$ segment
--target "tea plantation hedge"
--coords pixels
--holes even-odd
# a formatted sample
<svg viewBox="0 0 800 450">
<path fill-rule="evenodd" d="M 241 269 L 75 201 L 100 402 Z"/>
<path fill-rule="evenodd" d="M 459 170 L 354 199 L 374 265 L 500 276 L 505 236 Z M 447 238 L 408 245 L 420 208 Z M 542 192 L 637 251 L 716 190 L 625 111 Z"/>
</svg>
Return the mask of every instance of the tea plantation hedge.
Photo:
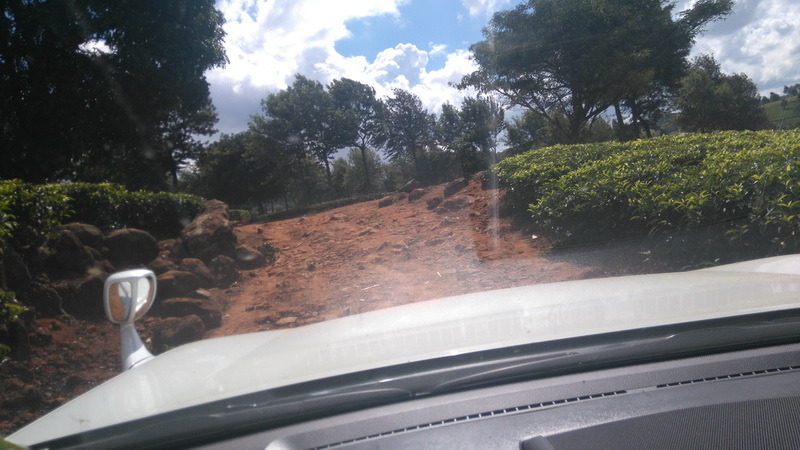
<svg viewBox="0 0 800 450">
<path fill-rule="evenodd" d="M 73 183 L 38 185 L 26 183 L 19 180 L 0 180 L 0 232 L 0 237 L 7 243 L 16 245 L 38 245 L 62 223 L 76 221 L 92 224 L 104 230 L 132 227 L 145 230 L 157 236 L 174 236 L 203 209 L 204 200 L 199 197 L 185 194 L 157 193 L 142 191 L 130 192 L 120 185 L 110 184 Z"/>
<path fill-rule="evenodd" d="M 611 231 L 622 234 L 716 226 L 729 238 L 758 235 L 784 250 L 800 251 L 800 130 L 771 131 L 673 135 L 624 143 L 613 142 L 542 148 L 506 159 L 493 168 L 511 203 L 524 209 L 536 223 L 552 230 L 559 236 L 573 238 Z"/>
</svg>

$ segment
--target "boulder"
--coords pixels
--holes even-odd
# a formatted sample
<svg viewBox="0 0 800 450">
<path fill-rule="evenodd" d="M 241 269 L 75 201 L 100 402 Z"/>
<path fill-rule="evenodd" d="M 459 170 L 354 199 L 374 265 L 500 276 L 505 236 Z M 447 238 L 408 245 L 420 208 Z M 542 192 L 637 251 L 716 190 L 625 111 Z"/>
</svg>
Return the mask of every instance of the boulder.
<svg viewBox="0 0 800 450">
<path fill-rule="evenodd" d="M 240 275 L 236 261 L 229 257 L 221 255 L 211 260 L 209 264 L 209 268 L 215 279 L 218 286 L 226 288 L 240 279 Z"/>
<path fill-rule="evenodd" d="M 468 185 L 468 181 L 464 178 L 459 178 L 452 181 L 445 186 L 443 196 L 448 197 L 458 192 Z"/>
<path fill-rule="evenodd" d="M 0 260 L 5 277 L 6 287 L 10 290 L 19 293 L 27 290 L 32 281 L 32 276 L 22 256 L 10 248 L 8 248 L 0 254 Z"/>
<path fill-rule="evenodd" d="M 163 274 L 171 270 L 178 270 L 180 267 L 171 261 L 164 258 L 159 257 L 148 263 L 147 267 L 151 270 L 157 275 Z"/>
<path fill-rule="evenodd" d="M 148 233 L 142 230 L 131 228 L 124 228 L 111 233 L 106 237 L 107 257 L 111 263 L 119 269 L 138 266 L 145 266 L 156 258 L 159 253 L 158 243 L 154 237 Z"/>
<path fill-rule="evenodd" d="M 409 181 L 398 190 L 398 192 L 405 193 L 409 193 L 416 189 L 421 187 L 421 185 L 417 180 L 413 179 Z"/>
<path fill-rule="evenodd" d="M 213 275 L 207 266 L 200 259 L 194 258 L 183 258 L 179 264 L 180 270 L 192 273 L 198 277 L 200 281 L 200 287 L 205 288 L 210 288 L 215 286 L 215 280 Z"/>
<path fill-rule="evenodd" d="M 204 261 L 209 261 L 219 255 L 233 257 L 236 244 L 236 238 L 227 214 L 228 205 L 217 200 L 210 200 L 205 205 L 205 210 L 182 230 L 180 240 L 190 256 L 198 258 Z"/>
<path fill-rule="evenodd" d="M 93 248 L 99 251 L 103 248 L 105 239 L 101 230 L 96 227 L 97 226 L 76 222 L 61 225 L 59 228 L 63 230 L 68 230 L 74 233 L 78 238 L 82 244 Z"/>
<path fill-rule="evenodd" d="M 48 260 L 50 266 L 60 269 L 78 273 L 84 273 L 86 269 L 94 265 L 94 259 L 89 250 L 80 241 L 74 233 L 68 230 L 60 230 L 58 235 L 55 239 L 51 246 L 54 252 Z"/>
<path fill-rule="evenodd" d="M 222 309 L 221 305 L 214 301 L 197 298 L 172 298 L 164 301 L 160 306 L 161 315 L 165 317 L 184 317 L 192 315 L 200 317 L 203 322 L 206 329 L 218 327 L 221 323 Z"/>
<path fill-rule="evenodd" d="M 205 332 L 205 326 L 203 320 L 195 315 L 189 315 L 184 317 L 172 317 L 161 320 L 154 327 L 153 335 L 152 339 L 155 353 L 160 353 L 171 348 L 191 342 L 202 339 Z"/>
<path fill-rule="evenodd" d="M 184 297 L 201 287 L 201 280 L 194 273 L 178 270 L 171 270 L 157 276 L 157 284 L 156 295 L 158 300 L 161 300 L 178 297 Z"/>
<path fill-rule="evenodd" d="M 100 274 L 91 276 L 82 281 L 76 286 L 74 291 L 70 297 L 65 303 L 64 308 L 71 314 L 79 318 L 92 319 L 100 319 L 105 316 L 105 312 L 103 302 L 103 291 L 106 274 Z"/>
<path fill-rule="evenodd" d="M 441 204 L 444 198 L 436 196 L 438 197 L 434 197 L 427 200 L 427 209 L 429 210 L 433 210 Z"/>
<path fill-rule="evenodd" d="M 425 195 L 427 191 L 426 190 L 421 188 L 416 188 L 418 189 L 415 189 L 409 193 L 408 198 L 409 202 L 419 199 Z"/>
<path fill-rule="evenodd" d="M 25 303 L 33 307 L 37 313 L 49 316 L 54 316 L 62 314 L 60 310 L 62 303 L 62 297 L 60 293 L 54 289 L 46 285 L 35 282 L 31 284 L 30 289 L 26 292 Z"/>
<path fill-rule="evenodd" d="M 397 199 L 393 196 L 389 195 L 384 197 L 379 200 L 378 201 L 377 206 L 380 208 L 386 207 L 392 205 L 396 200 Z"/>
<path fill-rule="evenodd" d="M 464 195 L 461 195 L 456 197 L 451 198 L 444 201 L 441 206 L 446 209 L 450 211 L 458 211 L 464 209 L 470 202 L 470 198 Z"/>
<path fill-rule="evenodd" d="M 258 251 L 247 246 L 241 245 L 236 247 L 235 254 L 237 262 L 240 268 L 245 270 L 258 268 L 264 266 L 266 262 L 266 257 Z"/>
</svg>

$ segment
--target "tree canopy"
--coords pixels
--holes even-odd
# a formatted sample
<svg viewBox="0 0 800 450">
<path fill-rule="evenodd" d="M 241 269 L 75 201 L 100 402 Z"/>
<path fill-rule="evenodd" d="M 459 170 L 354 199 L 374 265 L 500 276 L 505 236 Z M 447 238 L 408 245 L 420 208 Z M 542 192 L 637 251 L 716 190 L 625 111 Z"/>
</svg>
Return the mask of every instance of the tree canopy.
<svg viewBox="0 0 800 450">
<path fill-rule="evenodd" d="M 59 180 L 120 181 L 136 188 L 159 184 L 191 155 L 197 143 L 188 135 L 211 132 L 217 116 L 210 104 L 205 71 L 225 64 L 221 13 L 215 9 L 213 0 L 182 2 L 165 2 L 158 0 L 122 0 L 101 3 L 95 0 L 39 1 L 1 0 L 0 8 L 0 126 L 3 130 L 0 140 L 0 177 L 17 177 L 34 182 Z"/>
<path fill-rule="evenodd" d="M 677 118 L 677 122 L 683 130 L 690 131 L 708 132 L 720 130 L 758 130 L 768 128 L 770 125 L 764 111 L 760 106 L 760 98 L 755 84 L 744 74 L 726 75 L 722 73 L 716 60 L 711 55 L 703 55 L 695 58 L 690 70 L 681 82 L 682 87 L 676 99 L 676 105 L 680 112 Z"/>
<path fill-rule="evenodd" d="M 686 68 L 685 60 L 696 36 L 708 22 L 724 16 L 731 11 L 732 0 L 700 0 L 673 20 L 674 3 L 661 0 L 530 0 L 511 10 L 497 12 L 483 32 L 485 39 L 469 47 L 480 69 L 462 79 L 460 87 L 474 87 L 483 92 L 494 92 L 510 104 L 524 107 L 544 117 L 555 131 L 574 143 L 584 139 L 588 123 L 612 106 L 618 107 L 625 101 L 634 109 L 637 100 L 651 95 L 660 87 L 673 87 Z M 645 114 L 637 114 L 641 121 Z"/>
</svg>

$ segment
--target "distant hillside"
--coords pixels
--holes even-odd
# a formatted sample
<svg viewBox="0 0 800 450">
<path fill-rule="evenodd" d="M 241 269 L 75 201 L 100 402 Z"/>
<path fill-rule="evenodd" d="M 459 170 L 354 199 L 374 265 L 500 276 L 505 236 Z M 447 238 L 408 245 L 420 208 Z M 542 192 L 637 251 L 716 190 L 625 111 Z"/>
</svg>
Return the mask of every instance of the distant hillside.
<svg viewBox="0 0 800 450">
<path fill-rule="evenodd" d="M 789 100 L 784 112 L 781 101 L 776 101 L 763 105 L 767 116 L 775 129 L 788 129 L 800 127 L 800 103 L 797 96 L 792 96 Z"/>
</svg>

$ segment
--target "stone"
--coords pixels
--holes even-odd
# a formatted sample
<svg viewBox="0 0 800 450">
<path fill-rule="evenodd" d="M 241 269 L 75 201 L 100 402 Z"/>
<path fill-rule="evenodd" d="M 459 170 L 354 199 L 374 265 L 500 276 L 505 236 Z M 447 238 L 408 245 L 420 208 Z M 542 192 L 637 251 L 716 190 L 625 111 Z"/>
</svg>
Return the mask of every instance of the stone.
<svg viewBox="0 0 800 450">
<path fill-rule="evenodd" d="M 48 260 L 49 265 L 56 268 L 78 273 L 84 273 L 86 269 L 93 266 L 95 261 L 91 254 L 74 233 L 68 230 L 60 230 L 58 235 L 55 239 L 51 246 L 54 252 Z"/>
<path fill-rule="evenodd" d="M 379 208 L 381 208 L 389 206 L 393 204 L 396 200 L 397 199 L 393 196 L 389 195 L 384 197 L 379 200 L 377 204 Z"/>
<path fill-rule="evenodd" d="M 234 257 L 236 238 L 227 214 L 228 206 L 219 200 L 211 200 L 206 202 L 204 211 L 182 230 L 180 240 L 190 256 L 198 258 L 206 262 L 220 255 Z"/>
<path fill-rule="evenodd" d="M 266 257 L 258 251 L 248 246 L 241 245 L 236 247 L 235 254 L 237 263 L 241 269 L 246 270 L 262 267 L 266 264 Z"/>
<path fill-rule="evenodd" d="M 461 195 L 444 201 L 441 206 L 446 209 L 450 211 L 458 211 L 463 209 L 469 204 L 469 200 L 467 196 Z"/>
<path fill-rule="evenodd" d="M 158 242 L 154 237 L 145 231 L 133 228 L 124 228 L 111 233 L 106 237 L 107 257 L 112 264 L 119 269 L 132 267 L 145 266 L 156 258 L 159 253 Z"/>
<path fill-rule="evenodd" d="M 5 280 L 7 289 L 19 293 L 26 291 L 32 282 L 32 276 L 22 256 L 9 247 L 4 250 L 0 255 L 0 261 L 2 264 L 2 270 L 4 270 Z"/>
<path fill-rule="evenodd" d="M 209 268 L 218 286 L 226 288 L 235 282 L 240 280 L 240 275 L 236 261 L 229 257 L 222 255 L 212 259 L 209 263 Z"/>
<path fill-rule="evenodd" d="M 200 281 L 200 287 L 210 288 L 216 285 L 213 274 L 202 260 L 195 258 L 183 258 L 179 264 L 180 270 L 190 272 L 197 276 Z"/>
<path fill-rule="evenodd" d="M 449 197 L 453 195 L 461 190 L 468 185 L 468 181 L 464 178 L 459 178 L 452 181 L 445 186 L 443 193 L 444 197 Z"/>
<path fill-rule="evenodd" d="M 102 319 L 105 315 L 105 311 L 103 303 L 103 291 L 106 274 L 102 274 L 95 276 L 91 276 L 80 282 L 75 288 L 74 292 L 65 303 L 64 308 L 71 314 L 79 318 L 92 319 Z"/>
<path fill-rule="evenodd" d="M 178 297 L 183 297 L 193 292 L 199 288 L 201 283 L 200 279 L 195 275 L 189 272 L 178 270 L 171 270 L 157 276 L 157 283 L 156 296 L 159 301 L 166 299 Z"/>
<path fill-rule="evenodd" d="M 418 189 L 415 189 L 409 193 L 408 198 L 409 202 L 419 199 L 425 195 L 427 191 L 426 190 L 421 188 L 416 188 Z"/>
<path fill-rule="evenodd" d="M 429 210 L 433 210 L 439 206 L 442 202 L 444 198 L 436 196 L 438 197 L 434 197 L 427 200 L 427 209 Z"/>
<path fill-rule="evenodd" d="M 167 259 L 159 257 L 148 263 L 147 267 L 151 270 L 157 275 L 163 274 L 171 270 L 178 270 L 179 266 Z"/>
<path fill-rule="evenodd" d="M 152 339 L 155 353 L 160 353 L 164 351 L 184 344 L 202 339 L 205 332 L 205 326 L 203 320 L 195 315 L 190 315 L 183 317 L 172 317 L 161 320 L 155 324 Z"/>
<path fill-rule="evenodd" d="M 193 315 L 200 317 L 202 320 L 206 329 L 218 327 L 221 323 L 222 309 L 221 305 L 210 299 L 206 300 L 198 298 L 171 298 L 161 303 L 160 308 L 161 315 L 165 317 L 183 317 Z"/>
<path fill-rule="evenodd" d="M 35 282 L 31 284 L 30 288 L 25 294 L 25 303 L 33 307 L 37 313 L 48 316 L 54 316 L 62 314 L 59 308 L 62 303 L 62 296 L 54 289 L 46 285 Z"/>
<path fill-rule="evenodd" d="M 105 238 L 101 230 L 96 226 L 88 224 L 76 222 L 61 225 L 58 229 L 68 230 L 74 233 L 83 245 L 86 245 L 100 251 L 104 246 Z"/>
<path fill-rule="evenodd" d="M 399 189 L 398 188 L 398 192 L 405 193 L 409 193 L 416 189 L 421 187 L 421 185 L 417 180 L 413 179 L 409 181 Z"/>
</svg>

